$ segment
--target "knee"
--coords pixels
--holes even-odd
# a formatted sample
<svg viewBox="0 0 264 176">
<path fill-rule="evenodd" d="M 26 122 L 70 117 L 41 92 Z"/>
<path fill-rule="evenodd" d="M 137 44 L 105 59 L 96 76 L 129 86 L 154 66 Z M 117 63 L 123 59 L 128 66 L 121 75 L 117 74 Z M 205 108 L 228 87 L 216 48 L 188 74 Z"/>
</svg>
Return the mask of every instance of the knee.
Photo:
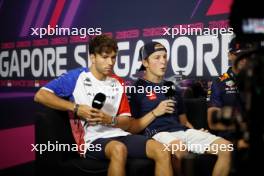
<svg viewBox="0 0 264 176">
<path fill-rule="evenodd" d="M 167 151 L 162 150 L 158 150 L 157 149 L 156 154 L 159 159 L 166 160 L 170 160 L 171 158 L 171 153 Z"/>
<path fill-rule="evenodd" d="M 123 143 L 119 142 L 114 142 L 112 145 L 112 146 L 110 150 L 110 157 L 112 158 L 121 159 L 125 159 L 127 156 L 127 149 L 125 145 Z"/>
<path fill-rule="evenodd" d="M 218 149 L 219 149 L 218 154 L 219 157 L 225 157 L 226 159 L 230 159 L 232 155 L 232 151 L 234 150 L 233 142 L 232 144 L 230 141 L 223 139 L 222 140 Z"/>
<path fill-rule="evenodd" d="M 183 142 L 180 140 L 173 140 L 175 141 L 171 142 L 171 148 L 172 154 L 173 154 L 179 159 L 181 159 L 188 154 L 187 145 Z"/>
<path fill-rule="evenodd" d="M 155 159 L 165 161 L 169 160 L 171 159 L 171 155 L 170 151 L 165 150 L 163 144 L 160 143 L 155 141 L 155 142 L 154 146 L 153 144 L 149 146 L 153 149 L 151 150 L 153 153 L 154 160 Z"/>
<path fill-rule="evenodd" d="M 170 161 L 171 159 L 171 153 L 167 151 L 165 151 L 161 149 L 162 150 L 157 150 L 155 151 L 155 155 L 157 160 L 165 162 L 166 161 Z"/>
</svg>

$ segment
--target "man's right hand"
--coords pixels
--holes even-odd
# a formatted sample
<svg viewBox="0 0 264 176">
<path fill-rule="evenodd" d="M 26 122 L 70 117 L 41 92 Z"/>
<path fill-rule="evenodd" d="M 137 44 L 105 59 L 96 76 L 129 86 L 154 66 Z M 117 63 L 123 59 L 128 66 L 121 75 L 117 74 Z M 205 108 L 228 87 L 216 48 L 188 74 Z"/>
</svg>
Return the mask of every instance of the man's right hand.
<svg viewBox="0 0 264 176">
<path fill-rule="evenodd" d="M 78 116 L 84 119 L 90 124 L 98 124 L 102 123 L 102 118 L 97 117 L 97 115 L 99 112 L 99 110 L 88 106 L 89 105 L 79 105 L 79 107 L 77 113 Z"/>
<path fill-rule="evenodd" d="M 170 113 L 170 114 L 174 113 L 175 103 L 177 103 L 173 100 L 165 100 L 161 102 L 160 103 L 153 111 L 153 112 L 157 117 L 160 116 L 161 116 L 166 113 Z"/>
</svg>

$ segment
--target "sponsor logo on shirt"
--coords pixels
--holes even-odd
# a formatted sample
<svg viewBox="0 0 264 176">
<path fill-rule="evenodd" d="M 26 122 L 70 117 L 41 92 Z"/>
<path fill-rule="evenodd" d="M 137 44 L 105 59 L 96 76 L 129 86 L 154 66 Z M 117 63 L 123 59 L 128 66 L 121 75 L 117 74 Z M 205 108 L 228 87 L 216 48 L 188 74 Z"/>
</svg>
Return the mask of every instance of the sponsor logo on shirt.
<svg viewBox="0 0 264 176">
<path fill-rule="evenodd" d="M 226 87 L 225 85 L 225 90 L 226 94 L 229 94 L 238 93 L 238 91 L 234 81 L 230 80 L 225 83 Z"/>
<path fill-rule="evenodd" d="M 149 92 L 145 95 L 147 96 L 149 100 L 153 100 L 157 99 L 157 96 L 156 96 L 155 92 L 151 91 L 152 92 Z"/>
</svg>

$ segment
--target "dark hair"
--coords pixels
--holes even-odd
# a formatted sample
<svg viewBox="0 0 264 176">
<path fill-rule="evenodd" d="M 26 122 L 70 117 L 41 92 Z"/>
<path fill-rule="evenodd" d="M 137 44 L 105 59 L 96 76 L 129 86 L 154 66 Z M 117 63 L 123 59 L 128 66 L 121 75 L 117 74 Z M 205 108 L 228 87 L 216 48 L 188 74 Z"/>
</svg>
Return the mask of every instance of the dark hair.
<svg viewBox="0 0 264 176">
<path fill-rule="evenodd" d="M 117 41 L 111 37 L 106 35 L 100 35 L 95 37 L 89 41 L 89 54 L 100 54 L 104 52 L 107 53 L 111 53 L 113 50 L 116 54 L 118 50 Z"/>
</svg>

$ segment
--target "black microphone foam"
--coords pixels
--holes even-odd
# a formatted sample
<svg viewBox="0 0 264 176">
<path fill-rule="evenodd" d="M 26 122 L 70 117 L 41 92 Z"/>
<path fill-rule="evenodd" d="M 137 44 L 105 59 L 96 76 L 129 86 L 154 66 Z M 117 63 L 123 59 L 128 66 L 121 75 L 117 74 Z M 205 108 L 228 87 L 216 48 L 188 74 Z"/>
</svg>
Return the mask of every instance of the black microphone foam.
<svg viewBox="0 0 264 176">
<path fill-rule="evenodd" d="M 170 99 L 174 99 L 174 97 L 176 93 L 176 87 L 174 83 L 170 81 L 165 81 L 163 85 L 166 87 L 167 92 L 165 94 L 166 97 Z"/>
<path fill-rule="evenodd" d="M 92 107 L 100 110 L 103 106 L 106 99 L 106 95 L 102 93 L 97 93 L 94 98 L 92 102 Z"/>
</svg>

